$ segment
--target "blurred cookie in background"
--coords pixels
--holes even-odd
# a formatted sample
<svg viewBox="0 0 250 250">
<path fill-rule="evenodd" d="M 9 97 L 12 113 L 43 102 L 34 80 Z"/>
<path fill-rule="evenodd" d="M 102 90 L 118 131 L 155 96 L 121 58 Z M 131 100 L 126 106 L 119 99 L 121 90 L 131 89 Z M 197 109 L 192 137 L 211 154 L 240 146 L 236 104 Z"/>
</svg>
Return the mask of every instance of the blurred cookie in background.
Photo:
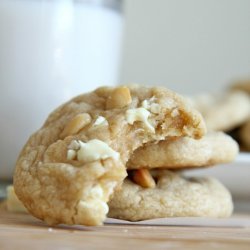
<svg viewBox="0 0 250 250">
<path fill-rule="evenodd" d="M 239 126 L 238 128 L 231 132 L 231 134 L 239 143 L 242 151 L 250 151 L 250 116 L 249 114 L 248 120 Z M 250 79 L 241 79 L 243 80 L 239 80 L 232 84 L 230 88 L 231 91 L 240 91 L 244 92 L 249 95 L 248 96 L 248 97 L 250 101 Z"/>
<path fill-rule="evenodd" d="M 243 91 L 249 94 L 250 96 L 250 79 L 244 79 L 246 80 L 241 80 L 237 81 L 231 85 L 230 89 L 233 90 L 238 90 Z"/>
<path fill-rule="evenodd" d="M 240 143 L 242 146 L 244 151 L 250 151 L 250 117 L 249 119 L 239 130 L 238 138 L 239 138 Z"/>
<path fill-rule="evenodd" d="M 232 83 L 228 89 L 223 92 L 219 93 L 211 93 L 201 94 L 192 98 L 188 98 L 192 106 L 199 110 L 202 114 L 206 123 L 207 127 L 209 131 L 221 131 L 225 132 L 234 138 L 239 144 L 241 151 L 250 151 L 250 79 L 246 79 L 244 80 L 239 80 Z"/>
<path fill-rule="evenodd" d="M 199 110 L 202 114 L 206 122 L 208 130 L 222 131 L 227 132 L 232 130 L 240 126 L 245 123 L 248 119 L 250 115 L 250 100 L 249 96 L 245 92 L 236 90 L 238 91 L 226 91 L 225 93 L 211 94 L 204 94 L 193 98 L 192 101 L 193 106 Z"/>
</svg>

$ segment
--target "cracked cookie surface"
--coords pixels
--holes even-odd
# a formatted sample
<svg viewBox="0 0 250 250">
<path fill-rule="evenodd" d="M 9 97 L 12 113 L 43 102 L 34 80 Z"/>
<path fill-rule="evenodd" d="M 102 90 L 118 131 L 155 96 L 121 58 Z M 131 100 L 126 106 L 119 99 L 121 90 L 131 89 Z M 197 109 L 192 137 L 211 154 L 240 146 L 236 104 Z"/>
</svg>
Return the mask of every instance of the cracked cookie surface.
<svg viewBox="0 0 250 250">
<path fill-rule="evenodd" d="M 175 172 L 164 170 L 155 170 L 151 172 L 157 183 L 154 188 L 144 188 L 127 179 L 124 182 L 121 189 L 116 191 L 109 203 L 110 210 L 108 217 L 133 221 L 137 221 L 149 219 L 169 217 L 228 217 L 232 214 L 233 208 L 232 198 L 229 192 L 221 183 L 214 179 L 210 178 L 186 178 Z"/>
<path fill-rule="evenodd" d="M 162 140 L 168 136 L 187 136 L 199 138 L 205 134 L 206 130 L 204 122 L 200 114 L 192 108 L 178 95 L 164 88 L 150 88 L 138 86 L 128 87 L 124 86 L 115 88 L 107 87 L 102 87 L 92 92 L 75 97 L 52 112 L 40 130 L 31 136 L 21 152 L 17 162 L 14 177 L 14 186 L 16 194 L 30 213 L 50 224 L 69 224 L 98 225 L 102 224 L 108 212 L 107 202 L 115 189 L 119 188 L 127 174 L 125 166 L 132 153 L 139 147 L 146 143 Z"/>
</svg>

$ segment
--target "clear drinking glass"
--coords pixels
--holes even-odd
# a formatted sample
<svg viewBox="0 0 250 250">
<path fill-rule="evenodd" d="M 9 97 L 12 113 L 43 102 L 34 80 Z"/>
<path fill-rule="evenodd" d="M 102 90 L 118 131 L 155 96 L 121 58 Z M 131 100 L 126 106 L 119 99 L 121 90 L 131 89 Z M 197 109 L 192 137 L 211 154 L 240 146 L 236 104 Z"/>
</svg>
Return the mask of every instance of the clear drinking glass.
<svg viewBox="0 0 250 250">
<path fill-rule="evenodd" d="M 112 85 L 117 83 L 122 32 L 122 18 L 121 11 L 122 1 L 115 0 L 14 0 L 0 0 L 0 115 L 1 119 L 0 128 L 1 133 L 0 148 L 0 179 L 11 178 L 18 153 L 30 134 L 41 126 L 48 113 L 58 105 L 75 95 L 95 88 L 99 85 L 107 84 Z"/>
</svg>

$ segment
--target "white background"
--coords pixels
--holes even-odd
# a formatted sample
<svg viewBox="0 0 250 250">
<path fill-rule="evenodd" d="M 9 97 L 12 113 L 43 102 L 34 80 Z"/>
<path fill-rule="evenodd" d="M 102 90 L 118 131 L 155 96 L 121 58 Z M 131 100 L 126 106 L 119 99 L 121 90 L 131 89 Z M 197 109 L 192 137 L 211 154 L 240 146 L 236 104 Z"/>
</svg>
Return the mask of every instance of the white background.
<svg viewBox="0 0 250 250">
<path fill-rule="evenodd" d="M 125 29 L 120 79 L 121 83 L 136 82 L 150 84 L 160 84 L 168 87 L 181 93 L 190 94 L 194 94 L 207 91 L 215 91 L 222 89 L 234 79 L 250 76 L 250 0 L 126 0 L 124 9 L 125 13 Z"/>
</svg>

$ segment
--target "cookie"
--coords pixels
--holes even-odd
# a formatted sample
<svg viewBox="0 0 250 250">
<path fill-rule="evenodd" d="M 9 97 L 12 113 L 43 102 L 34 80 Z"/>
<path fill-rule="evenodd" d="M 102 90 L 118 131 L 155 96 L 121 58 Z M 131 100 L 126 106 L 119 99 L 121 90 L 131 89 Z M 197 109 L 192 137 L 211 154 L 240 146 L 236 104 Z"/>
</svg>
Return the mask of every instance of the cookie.
<svg viewBox="0 0 250 250">
<path fill-rule="evenodd" d="M 127 164 L 127 169 L 152 168 L 166 168 L 170 169 L 189 168 L 212 166 L 218 164 L 230 162 L 237 156 L 239 149 L 238 144 L 230 136 L 225 134 L 222 132 L 211 132 L 198 140 L 187 137 L 175 138 L 168 138 L 164 141 L 160 141 L 159 143 L 146 145 L 136 150 L 131 157 Z"/>
<path fill-rule="evenodd" d="M 245 149 L 249 151 L 250 151 L 250 119 L 240 128 L 239 133 L 239 139 L 244 149 Z"/>
<path fill-rule="evenodd" d="M 16 195 L 14 189 L 15 188 L 11 185 L 10 184 L 7 188 L 7 200 L 6 204 L 7 206 L 7 210 L 11 212 L 19 212 L 23 213 L 27 212 L 26 208 L 23 205 L 19 200 Z"/>
<path fill-rule="evenodd" d="M 133 152 L 139 147 L 146 143 L 162 140 L 169 136 L 188 136 L 196 138 L 202 137 L 206 132 L 206 127 L 201 115 L 194 109 L 189 107 L 185 100 L 176 94 L 164 88 L 149 88 L 135 85 L 130 87 L 125 86 L 116 88 L 102 87 L 90 93 L 84 94 L 74 98 L 51 113 L 41 129 L 32 135 L 21 152 L 17 162 L 14 177 L 14 188 L 18 197 L 30 213 L 52 225 L 61 223 L 68 224 L 97 225 L 102 224 L 108 212 L 107 202 L 115 189 L 119 188 L 127 174 L 125 165 Z"/>
<path fill-rule="evenodd" d="M 249 80 L 244 80 L 238 81 L 233 84 L 230 89 L 233 90 L 238 90 L 243 91 L 250 95 L 250 80 L 248 79 Z"/>
<path fill-rule="evenodd" d="M 213 95 L 202 95 L 193 99 L 193 103 L 194 107 L 198 109 L 202 114 L 206 122 L 207 127 L 209 130 L 213 130 L 228 131 L 233 129 L 247 121 L 250 114 L 250 101 L 249 97 L 246 93 L 239 91 L 230 91 L 232 92 L 227 92 L 223 94 Z"/>
<path fill-rule="evenodd" d="M 126 179 L 123 184 L 121 189 L 116 191 L 109 203 L 110 210 L 108 216 L 112 218 L 122 219 L 132 221 L 137 221 L 156 218 L 171 217 L 229 217 L 232 213 L 233 209 L 233 205 L 231 196 L 227 189 L 219 182 L 217 180 L 210 178 L 185 178 L 177 173 L 166 170 L 155 170 L 153 173 L 154 177 L 157 181 L 156 188 L 144 188 L 134 183 L 130 180 Z"/>
</svg>

